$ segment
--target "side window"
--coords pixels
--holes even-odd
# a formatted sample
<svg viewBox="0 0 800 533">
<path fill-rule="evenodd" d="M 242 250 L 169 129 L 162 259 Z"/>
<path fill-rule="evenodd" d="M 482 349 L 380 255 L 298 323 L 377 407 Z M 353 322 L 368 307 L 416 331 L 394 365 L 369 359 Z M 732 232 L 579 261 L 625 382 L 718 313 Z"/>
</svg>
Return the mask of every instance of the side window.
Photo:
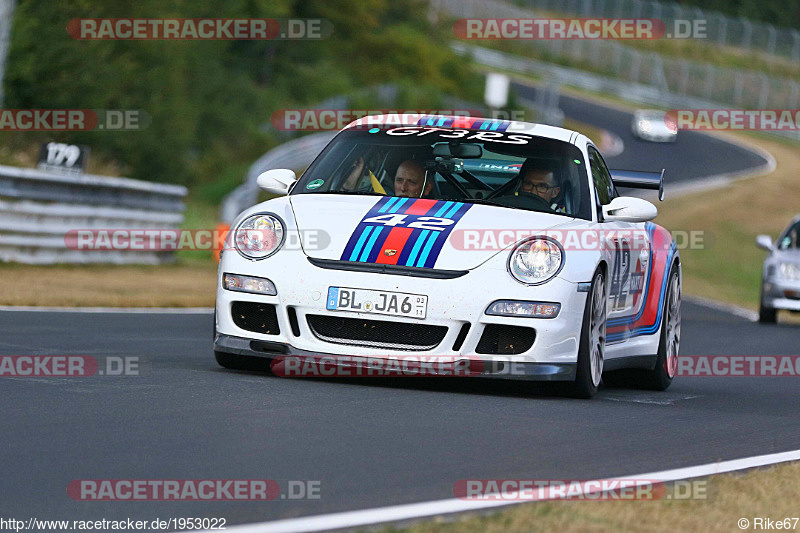
<svg viewBox="0 0 800 533">
<path fill-rule="evenodd" d="M 617 194 L 612 182 L 610 173 L 598 151 L 593 147 L 589 145 L 588 149 L 593 180 L 597 193 L 597 198 L 600 205 L 605 205 L 610 203 L 611 199 L 615 198 Z"/>
<path fill-rule="evenodd" d="M 784 250 L 785 249 L 795 249 L 800 248 L 800 222 L 792 226 L 782 237 L 778 243 L 778 249 Z"/>
</svg>

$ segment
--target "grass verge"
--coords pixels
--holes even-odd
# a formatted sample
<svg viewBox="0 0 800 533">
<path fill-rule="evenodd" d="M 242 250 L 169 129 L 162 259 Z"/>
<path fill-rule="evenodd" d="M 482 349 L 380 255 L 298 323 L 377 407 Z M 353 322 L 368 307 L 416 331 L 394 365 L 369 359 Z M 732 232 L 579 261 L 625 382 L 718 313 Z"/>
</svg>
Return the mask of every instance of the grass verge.
<svg viewBox="0 0 800 533">
<path fill-rule="evenodd" d="M 409 533 L 493 533 L 551 531 L 579 531 L 583 532 L 634 531 L 662 532 L 687 531 L 731 532 L 741 530 L 737 524 L 739 519 L 746 518 L 750 524 L 748 530 L 753 527 L 755 517 L 770 518 L 774 521 L 797 516 L 797 501 L 800 496 L 800 463 L 790 463 L 740 474 L 736 473 L 713 476 L 706 479 L 707 499 L 666 499 L 651 501 L 560 501 L 523 504 L 482 516 L 468 515 L 456 521 L 448 522 L 441 520 L 416 524 L 402 530 Z M 383 531 L 400 531 L 394 527 Z"/>
<path fill-rule="evenodd" d="M 214 305 L 216 282 L 216 262 L 153 266 L 81 265 L 36 266 L 16 264 L 0 264 L 0 305 L 37 306 L 163 307 L 210 307 Z"/>
</svg>

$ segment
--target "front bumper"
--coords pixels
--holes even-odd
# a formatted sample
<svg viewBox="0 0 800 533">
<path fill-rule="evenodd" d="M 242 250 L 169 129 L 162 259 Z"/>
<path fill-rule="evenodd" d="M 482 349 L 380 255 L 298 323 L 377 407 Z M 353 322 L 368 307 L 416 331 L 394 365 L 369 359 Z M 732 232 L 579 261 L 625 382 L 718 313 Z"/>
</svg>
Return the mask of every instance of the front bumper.
<svg viewBox="0 0 800 533">
<path fill-rule="evenodd" d="M 525 286 L 515 281 L 506 270 L 504 253 L 459 277 L 439 279 L 323 268 L 311 263 L 302 252 L 284 251 L 262 261 L 247 260 L 234 251 L 226 251 L 221 258 L 216 305 L 216 350 L 225 352 L 264 357 L 270 357 L 284 349 L 286 354 L 321 354 L 384 357 L 405 355 L 444 356 L 465 355 L 491 361 L 531 364 L 530 375 L 545 379 L 571 379 L 574 375 L 587 292 L 578 291 L 579 284 L 557 277 L 540 286 Z M 447 331 L 442 340 L 432 349 L 410 351 L 330 342 L 316 336 L 308 321 L 309 315 L 395 322 L 401 328 L 405 325 L 445 326 Z M 427 317 L 423 320 L 345 311 L 328 311 L 326 305 L 328 288 L 333 286 L 428 295 Z M 478 353 L 478 346 L 485 329 L 489 325 L 520 326 L 535 329 L 535 339 L 529 349 L 514 355 Z M 238 327 L 231 315 L 234 302 L 266 303 L 275 307 L 278 328 L 270 334 L 258 333 Z M 484 314 L 490 303 L 503 299 L 561 303 L 560 312 L 554 319 L 491 316 Z M 222 288 L 222 273 L 243 274 L 267 278 L 274 282 L 278 295 L 270 296 L 228 291 Z M 265 351 L 260 348 L 270 345 L 284 347 L 276 352 Z M 469 326 L 465 337 L 461 332 Z"/>
<path fill-rule="evenodd" d="M 500 357 L 481 357 L 472 356 L 463 358 L 463 362 L 471 364 L 479 359 L 482 370 L 480 374 L 472 374 L 467 377 L 543 381 L 574 381 L 576 373 L 576 364 L 535 363 L 516 361 L 510 358 L 504 360 Z M 340 354 L 317 353 L 298 349 L 290 345 L 268 341 L 263 341 L 220 334 L 216 334 L 214 341 L 214 351 L 275 360 L 276 358 L 296 356 L 327 356 L 333 358 Z M 453 361 L 459 363 L 458 358 Z M 392 358 L 386 355 L 386 359 Z"/>
<path fill-rule="evenodd" d="M 781 279 L 773 277 L 765 281 L 762 286 L 762 305 L 769 308 L 781 309 L 795 311 L 800 311 L 800 282 Z"/>
</svg>

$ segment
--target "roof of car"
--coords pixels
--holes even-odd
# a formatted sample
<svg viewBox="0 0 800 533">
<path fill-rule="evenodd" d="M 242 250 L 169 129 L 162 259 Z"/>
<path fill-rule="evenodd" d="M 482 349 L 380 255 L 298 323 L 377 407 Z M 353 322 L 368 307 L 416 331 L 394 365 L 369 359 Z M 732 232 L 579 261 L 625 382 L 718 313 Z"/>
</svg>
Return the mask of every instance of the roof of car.
<svg viewBox="0 0 800 533">
<path fill-rule="evenodd" d="M 577 133 L 567 129 L 542 124 L 477 117 L 421 114 L 416 113 L 372 115 L 360 118 L 347 125 L 344 129 L 361 126 L 429 126 L 450 129 L 468 129 L 488 131 L 497 131 L 509 133 L 522 133 L 559 140 L 569 143 Z"/>
</svg>

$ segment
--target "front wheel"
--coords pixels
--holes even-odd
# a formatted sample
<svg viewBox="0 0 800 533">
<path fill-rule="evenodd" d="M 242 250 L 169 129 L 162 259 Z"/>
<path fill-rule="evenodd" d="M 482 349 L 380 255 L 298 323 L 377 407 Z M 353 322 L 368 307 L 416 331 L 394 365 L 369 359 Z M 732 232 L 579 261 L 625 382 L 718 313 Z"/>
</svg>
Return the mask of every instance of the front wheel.
<svg viewBox="0 0 800 533">
<path fill-rule="evenodd" d="M 661 331 L 656 363 L 654 369 L 647 372 L 646 378 L 644 383 L 647 388 L 660 391 L 666 390 L 670 385 L 677 371 L 681 329 L 681 281 L 679 265 L 676 263 L 671 267 L 667 293 L 664 304 Z"/>
<path fill-rule="evenodd" d="M 765 306 L 764 304 L 763 291 L 762 287 L 762 294 L 760 302 L 759 313 L 759 322 L 764 323 L 773 324 L 777 322 L 777 309 Z"/>
<path fill-rule="evenodd" d="M 602 270 L 598 270 L 594 275 L 590 291 L 588 295 L 584 314 L 579 348 L 575 381 L 570 385 L 569 392 L 571 396 L 579 398 L 590 398 L 596 394 L 602 378 L 606 339 L 607 304 L 605 278 Z"/>
</svg>

